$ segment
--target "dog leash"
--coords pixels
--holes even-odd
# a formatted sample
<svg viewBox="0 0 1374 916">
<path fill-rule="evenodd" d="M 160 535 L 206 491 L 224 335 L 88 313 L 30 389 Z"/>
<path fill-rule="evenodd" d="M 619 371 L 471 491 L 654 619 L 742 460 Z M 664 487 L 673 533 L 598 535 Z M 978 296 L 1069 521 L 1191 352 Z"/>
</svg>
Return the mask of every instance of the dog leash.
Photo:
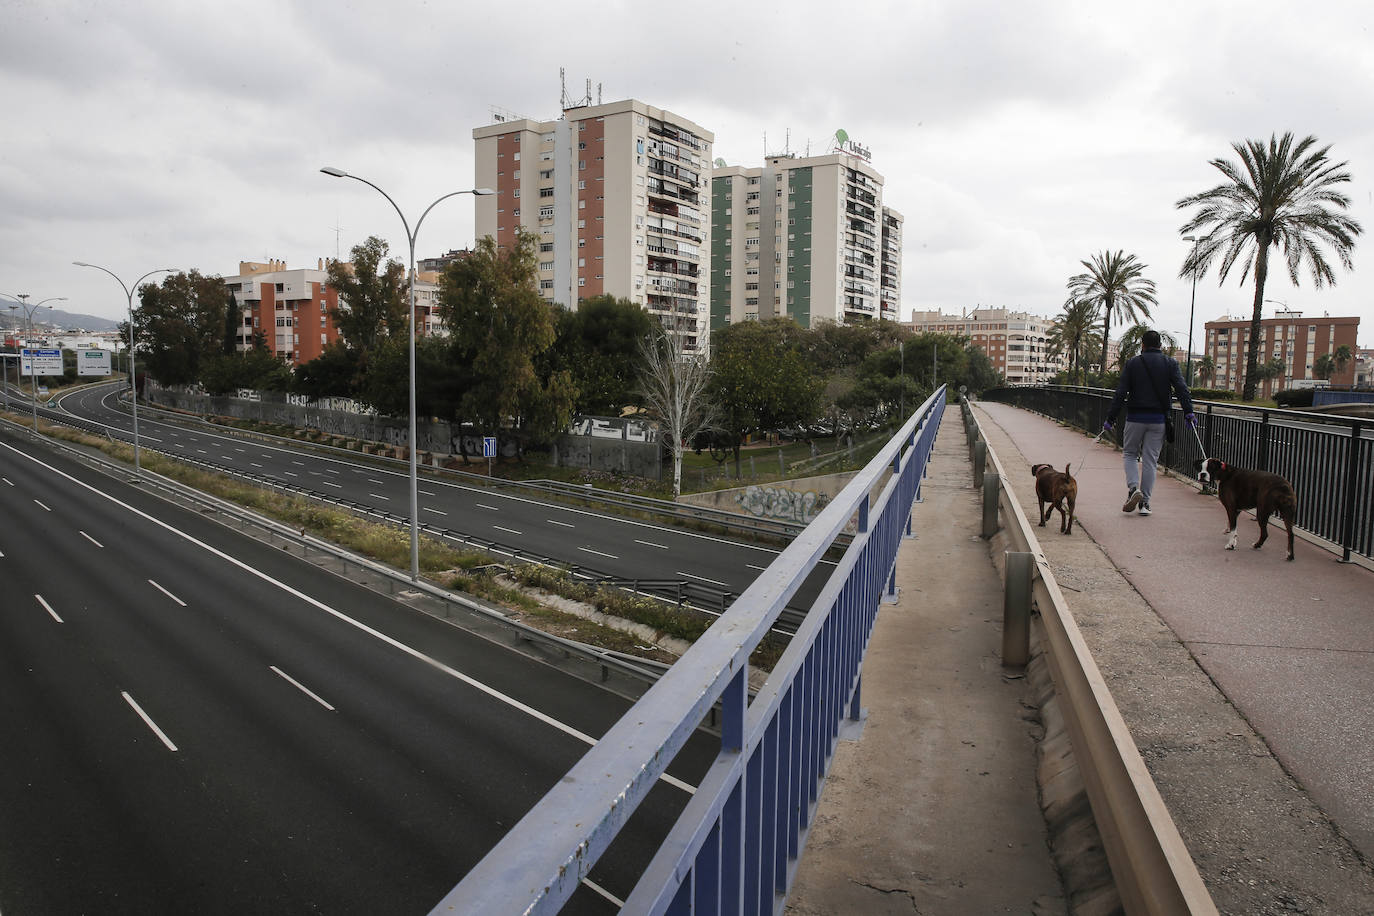
<svg viewBox="0 0 1374 916">
<path fill-rule="evenodd" d="M 1107 430 L 1103 429 L 1098 434 L 1084 451 L 1076 465 L 1081 469 L 1088 453 L 1096 446 Z"/>
</svg>

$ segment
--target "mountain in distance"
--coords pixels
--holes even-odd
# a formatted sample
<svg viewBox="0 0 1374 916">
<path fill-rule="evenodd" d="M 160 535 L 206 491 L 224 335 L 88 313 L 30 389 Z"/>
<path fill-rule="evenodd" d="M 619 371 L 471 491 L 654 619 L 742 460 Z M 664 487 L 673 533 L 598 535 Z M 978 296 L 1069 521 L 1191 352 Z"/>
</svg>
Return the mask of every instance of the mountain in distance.
<svg viewBox="0 0 1374 916">
<path fill-rule="evenodd" d="M 79 329 L 94 332 L 117 331 L 119 322 L 105 318 L 44 308 L 38 311 L 34 316 L 35 325 L 39 328 L 46 326 L 66 330 Z M 5 313 L 3 324 L 9 327 L 23 327 L 24 318 L 19 310 L 11 311 L 0 305 L 0 310 Z"/>
</svg>

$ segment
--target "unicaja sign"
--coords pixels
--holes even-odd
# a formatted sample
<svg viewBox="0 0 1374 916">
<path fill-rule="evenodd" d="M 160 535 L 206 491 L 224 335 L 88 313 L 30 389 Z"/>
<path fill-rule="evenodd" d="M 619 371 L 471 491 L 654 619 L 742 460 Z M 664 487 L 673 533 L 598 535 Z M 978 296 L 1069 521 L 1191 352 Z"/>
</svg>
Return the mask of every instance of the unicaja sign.
<svg viewBox="0 0 1374 916">
<path fill-rule="evenodd" d="M 871 150 L 856 141 L 851 140 L 844 129 L 837 129 L 835 136 L 835 151 L 845 153 L 862 159 L 871 163 Z"/>
</svg>

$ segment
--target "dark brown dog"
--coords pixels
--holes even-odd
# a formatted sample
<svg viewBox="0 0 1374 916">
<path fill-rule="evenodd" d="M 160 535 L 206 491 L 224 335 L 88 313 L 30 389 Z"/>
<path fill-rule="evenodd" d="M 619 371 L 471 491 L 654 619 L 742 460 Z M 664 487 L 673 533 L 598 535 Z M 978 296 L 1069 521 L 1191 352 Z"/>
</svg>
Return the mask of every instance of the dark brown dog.
<svg viewBox="0 0 1374 916">
<path fill-rule="evenodd" d="M 1228 521 L 1226 550 L 1235 550 L 1237 541 L 1237 520 L 1240 510 L 1255 509 L 1260 532 L 1259 540 L 1251 546 L 1258 550 L 1267 540 L 1269 516 L 1277 512 L 1287 527 L 1287 560 L 1294 560 L 1293 539 L 1293 527 L 1296 516 L 1296 494 L 1289 482 L 1277 474 L 1240 468 L 1226 463 L 1216 458 L 1195 461 L 1199 482 L 1215 482 L 1218 487 L 1218 496 L 1227 513 Z"/>
<path fill-rule="evenodd" d="M 1036 490 L 1040 515 L 1039 526 L 1044 528 L 1052 512 L 1057 509 L 1061 516 L 1061 533 L 1071 535 L 1076 505 L 1077 487 L 1076 480 L 1069 475 L 1070 466 L 1066 465 L 1065 471 L 1061 473 L 1048 464 L 1035 464 L 1031 469 L 1036 481 Z"/>
</svg>

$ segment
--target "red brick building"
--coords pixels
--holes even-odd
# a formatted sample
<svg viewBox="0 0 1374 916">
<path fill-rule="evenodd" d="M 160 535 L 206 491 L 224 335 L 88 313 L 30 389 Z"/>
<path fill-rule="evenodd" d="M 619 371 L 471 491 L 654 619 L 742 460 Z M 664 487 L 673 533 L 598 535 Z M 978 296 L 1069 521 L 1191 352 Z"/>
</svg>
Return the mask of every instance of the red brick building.
<svg viewBox="0 0 1374 916">
<path fill-rule="evenodd" d="M 1283 360 L 1284 369 L 1277 377 L 1260 381 L 1257 397 L 1267 398 L 1277 391 L 1295 387 L 1311 387 L 1324 380 L 1317 375 L 1314 368 L 1323 355 L 1335 356 L 1341 346 L 1347 347 L 1351 357 L 1331 375 L 1330 385 L 1347 386 L 1354 382 L 1359 317 L 1304 317 L 1300 311 L 1280 311 L 1272 318 L 1262 319 L 1257 362 L 1262 365 L 1276 358 Z M 1243 390 L 1250 325 L 1250 319 L 1226 317 L 1205 323 L 1205 353 L 1212 358 L 1214 366 L 1212 378 L 1202 380 L 1201 384 L 1215 388 L 1230 389 L 1239 393 Z"/>
<path fill-rule="evenodd" d="M 238 275 L 224 278 L 242 313 L 236 342 L 237 350 L 244 351 L 252 347 L 255 334 L 260 332 L 270 350 L 285 362 L 296 366 L 318 357 L 327 345 L 339 338 L 330 313 L 338 306 L 338 291 L 328 284 L 328 277 L 321 260 L 316 269 L 287 269 L 283 261 L 272 260 L 267 262 L 240 262 Z"/>
</svg>

